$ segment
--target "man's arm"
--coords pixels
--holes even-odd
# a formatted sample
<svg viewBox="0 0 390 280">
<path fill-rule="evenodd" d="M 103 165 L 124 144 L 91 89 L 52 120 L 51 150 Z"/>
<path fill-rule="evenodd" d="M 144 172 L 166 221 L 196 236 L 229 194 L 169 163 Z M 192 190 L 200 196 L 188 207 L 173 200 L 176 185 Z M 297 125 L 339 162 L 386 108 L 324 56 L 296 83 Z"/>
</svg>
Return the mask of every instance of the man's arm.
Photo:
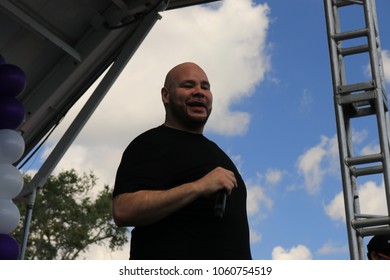
<svg viewBox="0 0 390 280">
<path fill-rule="evenodd" d="M 113 216 L 115 223 L 119 226 L 137 226 L 148 225 L 164 218 L 179 209 L 189 204 L 200 197 L 210 195 L 221 189 L 225 189 L 229 195 L 235 186 L 237 186 L 237 182 L 233 172 L 225 169 L 221 167 L 217 167 L 203 177 L 196 181 L 188 183 L 166 190 L 156 191 L 142 190 L 132 193 L 126 193 L 116 196 L 113 200 Z"/>
</svg>

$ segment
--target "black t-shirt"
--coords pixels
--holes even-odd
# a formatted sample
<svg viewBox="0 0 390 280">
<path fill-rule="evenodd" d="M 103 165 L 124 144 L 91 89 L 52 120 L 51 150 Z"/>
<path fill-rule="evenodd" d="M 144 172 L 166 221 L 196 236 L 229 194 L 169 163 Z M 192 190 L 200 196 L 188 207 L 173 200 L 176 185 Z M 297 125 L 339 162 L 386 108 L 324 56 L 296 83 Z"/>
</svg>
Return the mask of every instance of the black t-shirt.
<svg viewBox="0 0 390 280">
<path fill-rule="evenodd" d="M 136 226 L 132 231 L 130 259 L 251 259 L 249 240 L 249 231 L 246 208 L 246 187 L 236 167 L 227 155 L 213 142 L 209 140 L 201 134 L 194 134 L 170 128 L 163 125 L 145 132 L 133 140 L 124 152 L 117 173 L 113 196 L 129 192 L 135 192 L 139 190 L 166 190 L 199 179 L 215 168 L 219 166 L 234 172 L 239 185 L 227 199 L 224 215 L 222 219 L 214 217 L 213 209 L 215 202 L 215 196 L 200 198 L 156 223 L 146 226 Z"/>
</svg>

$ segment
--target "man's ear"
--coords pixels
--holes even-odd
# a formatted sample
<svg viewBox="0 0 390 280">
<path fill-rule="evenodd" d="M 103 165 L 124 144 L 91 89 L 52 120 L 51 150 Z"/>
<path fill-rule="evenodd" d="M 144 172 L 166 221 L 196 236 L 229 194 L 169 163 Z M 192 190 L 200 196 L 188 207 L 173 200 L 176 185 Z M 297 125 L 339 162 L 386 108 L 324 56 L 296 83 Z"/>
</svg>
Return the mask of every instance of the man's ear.
<svg viewBox="0 0 390 280">
<path fill-rule="evenodd" d="M 165 87 L 164 86 L 161 90 L 161 94 L 162 100 L 164 105 L 168 103 L 169 103 L 169 92 L 167 88 Z"/>
</svg>

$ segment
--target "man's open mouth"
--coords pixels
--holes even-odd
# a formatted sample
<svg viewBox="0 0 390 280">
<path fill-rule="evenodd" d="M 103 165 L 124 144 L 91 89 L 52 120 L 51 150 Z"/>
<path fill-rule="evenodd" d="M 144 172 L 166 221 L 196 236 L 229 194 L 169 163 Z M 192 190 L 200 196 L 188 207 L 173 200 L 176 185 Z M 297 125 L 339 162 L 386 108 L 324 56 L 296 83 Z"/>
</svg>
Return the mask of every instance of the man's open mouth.
<svg viewBox="0 0 390 280">
<path fill-rule="evenodd" d="M 188 102 L 187 105 L 191 107 L 196 108 L 206 109 L 206 105 L 202 102 L 191 101 L 193 102 Z"/>
</svg>

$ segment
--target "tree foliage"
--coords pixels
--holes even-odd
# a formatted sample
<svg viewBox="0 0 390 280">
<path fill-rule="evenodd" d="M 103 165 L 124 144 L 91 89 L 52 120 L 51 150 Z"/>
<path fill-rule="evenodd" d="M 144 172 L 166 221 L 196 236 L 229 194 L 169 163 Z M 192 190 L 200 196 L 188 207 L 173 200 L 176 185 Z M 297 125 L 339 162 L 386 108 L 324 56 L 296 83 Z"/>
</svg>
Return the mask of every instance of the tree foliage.
<svg viewBox="0 0 390 280">
<path fill-rule="evenodd" d="M 110 250 L 121 249 L 127 241 L 126 228 L 120 228 L 115 225 L 112 219 L 111 204 L 112 200 L 111 191 L 107 185 L 95 196 L 92 191 L 96 185 L 97 179 L 93 173 L 80 175 L 73 169 L 69 171 L 64 171 L 55 176 L 51 175 L 43 188 L 38 190 L 32 213 L 32 218 L 29 229 L 28 241 L 25 255 L 25 259 L 39 259 L 50 260 L 54 259 L 73 260 L 78 258 L 80 253 L 88 251 L 89 246 L 94 244 L 101 245 L 107 243 Z M 23 218 L 14 232 L 14 236 L 21 245 L 23 233 Z M 24 217 L 26 210 L 26 204 L 19 204 L 21 216 Z M 25 174 L 25 183 L 31 182 L 31 177 Z"/>
</svg>

